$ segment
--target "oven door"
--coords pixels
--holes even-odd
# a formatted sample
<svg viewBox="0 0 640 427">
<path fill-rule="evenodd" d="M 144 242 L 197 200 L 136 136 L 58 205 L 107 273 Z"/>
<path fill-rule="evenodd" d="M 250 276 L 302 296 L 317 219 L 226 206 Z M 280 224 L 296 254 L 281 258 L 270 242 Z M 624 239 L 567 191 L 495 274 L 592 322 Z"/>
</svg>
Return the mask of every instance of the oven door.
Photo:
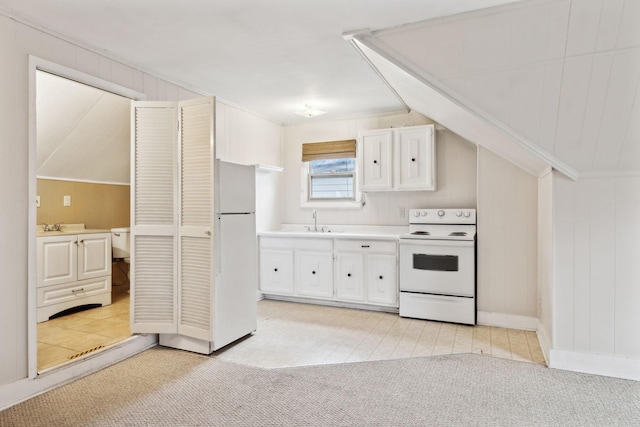
<svg viewBox="0 0 640 427">
<path fill-rule="evenodd" d="M 399 272 L 399 286 L 401 291 L 446 295 L 474 297 L 475 292 L 475 241 L 463 241 L 400 239 Z"/>
</svg>

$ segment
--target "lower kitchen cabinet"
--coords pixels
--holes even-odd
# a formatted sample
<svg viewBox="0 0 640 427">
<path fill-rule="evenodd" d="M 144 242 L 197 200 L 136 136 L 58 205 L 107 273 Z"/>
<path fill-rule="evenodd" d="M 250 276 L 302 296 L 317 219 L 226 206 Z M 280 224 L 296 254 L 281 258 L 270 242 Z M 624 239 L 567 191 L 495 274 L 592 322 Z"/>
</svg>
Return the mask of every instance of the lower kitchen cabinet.
<svg viewBox="0 0 640 427">
<path fill-rule="evenodd" d="M 364 254 L 342 253 L 336 254 L 336 272 L 335 277 L 336 299 L 344 301 L 365 302 L 365 295 L 364 291 L 365 283 Z"/>
<path fill-rule="evenodd" d="M 296 251 L 295 256 L 295 260 L 296 293 L 301 296 L 309 297 L 332 298 L 334 294 L 333 289 L 333 256 L 331 252 L 318 252 Z"/>
<path fill-rule="evenodd" d="M 260 282 L 261 290 L 265 293 L 290 294 L 294 294 L 294 259 L 293 250 L 269 249 L 264 249 L 260 251 Z"/>
<path fill-rule="evenodd" d="M 397 257 L 397 246 L 395 241 L 362 240 L 336 240 L 335 245 L 338 272 L 336 276 L 336 296 L 339 300 L 363 302 L 371 305 L 398 306 L 398 289 L 396 261 Z"/>
<path fill-rule="evenodd" d="M 397 241 L 344 239 L 310 238 L 283 238 L 269 236 L 260 238 L 260 291 L 266 295 L 320 299 L 330 301 L 393 308 L 398 308 L 397 251 Z"/>
<path fill-rule="evenodd" d="M 398 292 L 396 255 L 371 254 L 367 256 L 367 303 L 398 306 Z"/>
</svg>

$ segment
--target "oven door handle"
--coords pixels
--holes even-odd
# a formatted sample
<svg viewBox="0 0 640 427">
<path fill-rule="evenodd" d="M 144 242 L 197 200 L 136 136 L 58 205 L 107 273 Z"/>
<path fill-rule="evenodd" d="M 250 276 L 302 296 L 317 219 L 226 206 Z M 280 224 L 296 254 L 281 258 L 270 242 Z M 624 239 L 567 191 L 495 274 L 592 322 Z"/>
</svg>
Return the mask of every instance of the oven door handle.
<svg viewBox="0 0 640 427">
<path fill-rule="evenodd" d="M 473 239 L 472 241 L 466 240 L 442 240 L 420 239 L 407 239 L 399 238 L 399 245 L 414 246 L 444 247 L 474 247 L 476 242 Z"/>
</svg>

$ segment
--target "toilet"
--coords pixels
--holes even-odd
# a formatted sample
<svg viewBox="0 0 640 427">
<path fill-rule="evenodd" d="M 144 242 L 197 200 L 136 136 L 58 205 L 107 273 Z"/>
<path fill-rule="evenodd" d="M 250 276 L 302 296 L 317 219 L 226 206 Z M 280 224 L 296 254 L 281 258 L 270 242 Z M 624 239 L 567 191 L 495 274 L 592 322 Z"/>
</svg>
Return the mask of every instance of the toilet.
<svg viewBox="0 0 640 427">
<path fill-rule="evenodd" d="M 123 227 L 121 228 L 111 228 L 112 246 L 112 258 L 116 261 L 123 260 L 126 264 L 130 263 L 130 227 Z M 127 279 L 130 279 L 129 269 L 127 269 Z"/>
</svg>

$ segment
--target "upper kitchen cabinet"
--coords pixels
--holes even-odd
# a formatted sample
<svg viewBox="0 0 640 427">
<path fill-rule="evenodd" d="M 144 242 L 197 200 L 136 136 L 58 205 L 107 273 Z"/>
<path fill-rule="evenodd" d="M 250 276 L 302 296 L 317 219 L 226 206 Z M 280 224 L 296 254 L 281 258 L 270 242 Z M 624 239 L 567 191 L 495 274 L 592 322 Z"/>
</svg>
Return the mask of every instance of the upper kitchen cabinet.
<svg viewBox="0 0 640 427">
<path fill-rule="evenodd" d="M 434 125 L 419 126 L 365 131 L 359 134 L 359 155 L 361 178 L 360 191 L 413 191 L 436 190 L 435 175 L 435 132 Z"/>
<path fill-rule="evenodd" d="M 361 191 L 381 191 L 393 189 L 393 179 L 392 172 L 393 152 L 392 148 L 393 134 L 392 129 L 364 131 L 359 137 L 360 145 L 360 152 L 358 156 L 360 160 L 361 164 L 360 170 L 362 175 L 361 184 Z"/>
</svg>

